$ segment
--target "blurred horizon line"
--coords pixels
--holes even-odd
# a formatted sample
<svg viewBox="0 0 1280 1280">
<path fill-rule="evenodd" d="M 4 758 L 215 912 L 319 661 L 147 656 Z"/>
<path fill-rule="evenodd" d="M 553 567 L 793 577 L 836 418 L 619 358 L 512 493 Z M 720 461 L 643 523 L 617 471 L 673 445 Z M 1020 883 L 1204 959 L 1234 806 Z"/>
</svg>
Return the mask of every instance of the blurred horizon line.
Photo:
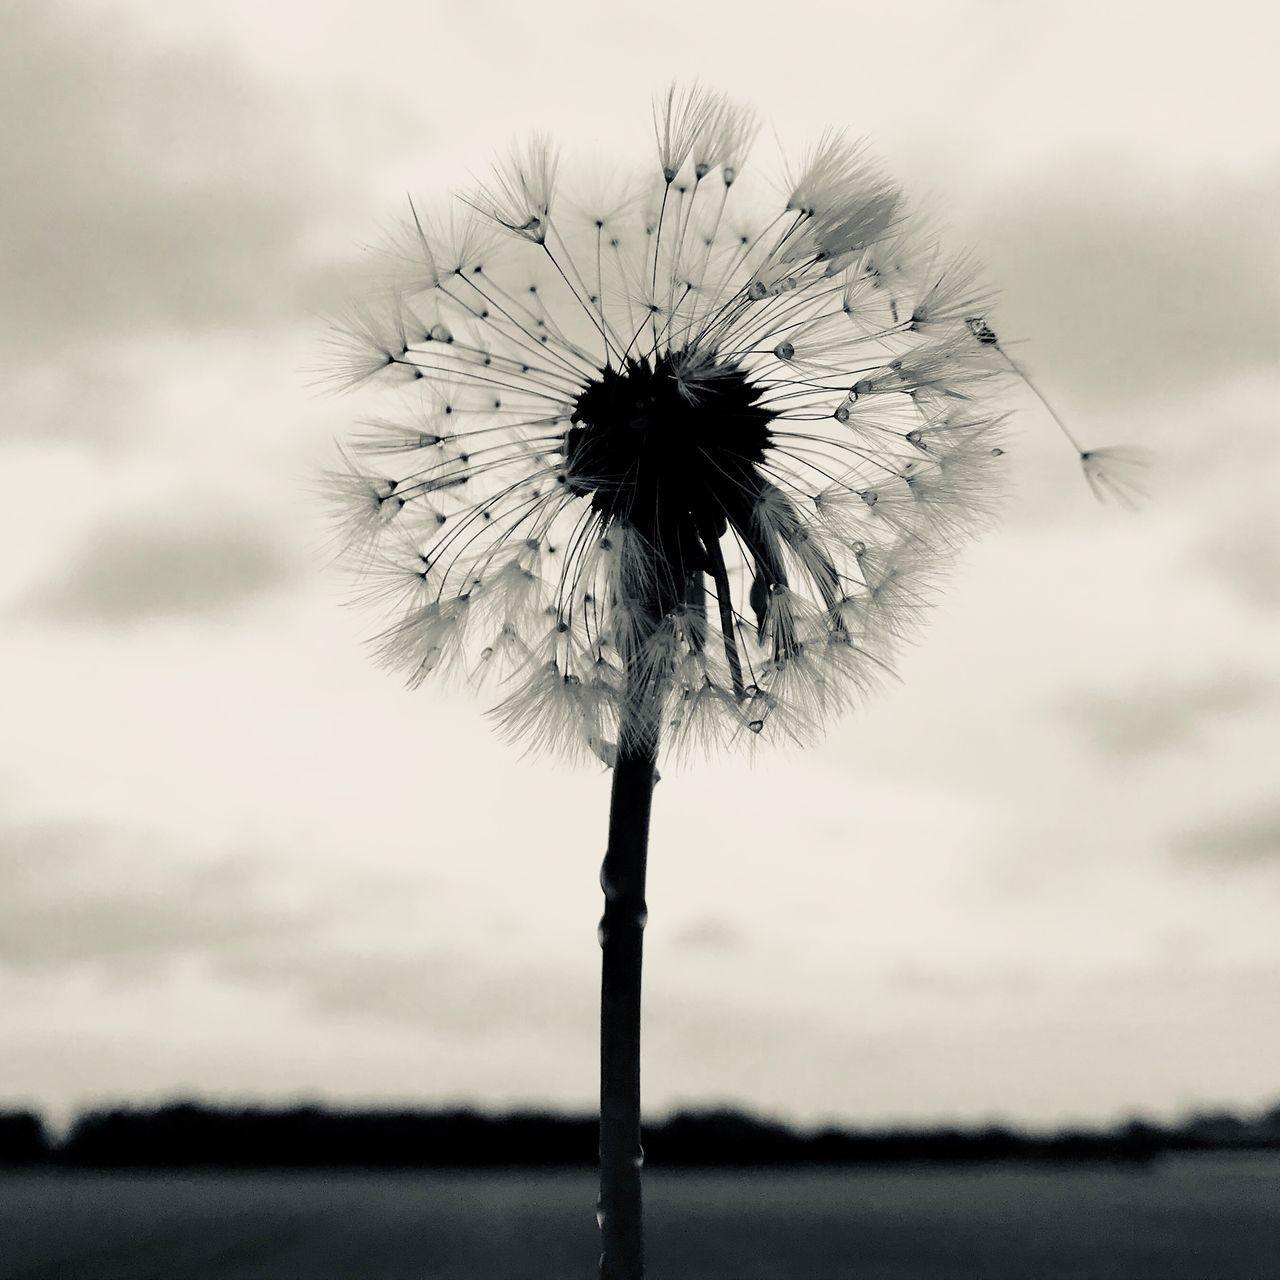
<svg viewBox="0 0 1280 1280">
<path fill-rule="evenodd" d="M 39 1110 L 0 1107 L 0 1167 L 163 1169 L 591 1167 L 595 1163 L 596 1114 L 525 1108 L 489 1113 L 474 1107 L 338 1107 L 315 1102 L 287 1106 L 216 1104 L 188 1098 L 149 1106 L 129 1105 L 81 1109 L 61 1135 L 53 1134 Z M 1189 1112 L 1180 1122 L 1162 1124 L 1134 1117 L 1108 1126 L 1061 1126 L 1041 1132 L 1005 1123 L 856 1126 L 799 1126 L 724 1106 L 678 1109 L 645 1125 L 646 1156 L 655 1165 L 673 1167 L 759 1167 L 921 1163 L 974 1163 L 1001 1160 L 1149 1162 L 1164 1154 L 1215 1151 L 1280 1151 L 1280 1101 L 1258 1113 L 1223 1110 Z"/>
</svg>

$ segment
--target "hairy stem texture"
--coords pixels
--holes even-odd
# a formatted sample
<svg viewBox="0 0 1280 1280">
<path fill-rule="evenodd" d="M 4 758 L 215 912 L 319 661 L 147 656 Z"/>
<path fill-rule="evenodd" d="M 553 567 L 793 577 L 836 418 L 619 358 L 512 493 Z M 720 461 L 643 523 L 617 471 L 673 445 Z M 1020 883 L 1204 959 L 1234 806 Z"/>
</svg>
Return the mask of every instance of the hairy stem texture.
<svg viewBox="0 0 1280 1280">
<path fill-rule="evenodd" d="M 599 936 L 602 950 L 600 1115 L 599 1142 L 600 1182 L 598 1213 L 603 1249 L 600 1260 L 600 1280 L 641 1280 L 644 1273 L 641 1174 L 640 1073 L 641 989 L 643 934 L 646 918 L 645 889 L 646 862 L 657 743 L 656 728 L 637 729 L 622 734 L 613 779 L 607 850 L 600 875 L 605 901 Z"/>
</svg>

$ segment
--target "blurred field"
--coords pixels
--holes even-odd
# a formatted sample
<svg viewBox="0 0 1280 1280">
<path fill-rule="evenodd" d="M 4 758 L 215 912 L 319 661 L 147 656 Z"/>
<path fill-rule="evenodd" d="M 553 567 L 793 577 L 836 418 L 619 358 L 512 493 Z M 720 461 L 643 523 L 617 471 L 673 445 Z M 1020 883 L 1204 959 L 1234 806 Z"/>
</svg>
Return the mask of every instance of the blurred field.
<svg viewBox="0 0 1280 1280">
<path fill-rule="evenodd" d="M 1265 1156 L 1170 1159 L 1149 1170 L 1119 1168 L 842 1171 L 752 1174 L 652 1172 L 647 1183 L 650 1276 L 663 1280 L 1280 1280 L 1280 1158 Z M 122 1175 L 0 1173 L 0 1280 L 592 1280 L 596 1247 L 593 1177 L 582 1173 Z"/>
</svg>

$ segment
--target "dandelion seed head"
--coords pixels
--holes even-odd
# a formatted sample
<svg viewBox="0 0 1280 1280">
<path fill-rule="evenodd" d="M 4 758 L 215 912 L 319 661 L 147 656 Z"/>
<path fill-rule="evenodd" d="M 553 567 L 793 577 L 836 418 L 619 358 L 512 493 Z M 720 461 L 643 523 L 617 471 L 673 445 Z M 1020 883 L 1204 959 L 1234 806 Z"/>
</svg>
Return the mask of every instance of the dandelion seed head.
<svg viewBox="0 0 1280 1280">
<path fill-rule="evenodd" d="M 742 178 L 757 129 L 755 115 L 716 94 L 674 86 L 654 102 L 656 158 L 644 179 L 562 184 L 556 151 L 543 137 L 516 148 L 485 182 L 442 211 L 412 207 L 385 254 L 391 279 L 377 298 L 345 316 L 334 350 L 336 382 L 381 397 L 327 481 L 362 603 L 383 600 L 392 615 L 372 640 L 380 660 L 414 684 L 443 675 L 492 692 L 498 729 L 530 746 L 611 764 L 642 708 L 671 749 L 688 752 L 808 740 L 890 674 L 894 651 L 918 626 L 957 547 L 992 519 L 1001 468 L 998 353 L 985 318 L 991 300 L 971 259 L 944 257 L 932 236 L 913 236 L 903 198 L 858 144 L 829 132 L 799 161 L 772 204 L 757 201 Z M 1096 484 L 1115 485 L 1113 463 L 1099 451 L 1084 461 Z"/>
</svg>

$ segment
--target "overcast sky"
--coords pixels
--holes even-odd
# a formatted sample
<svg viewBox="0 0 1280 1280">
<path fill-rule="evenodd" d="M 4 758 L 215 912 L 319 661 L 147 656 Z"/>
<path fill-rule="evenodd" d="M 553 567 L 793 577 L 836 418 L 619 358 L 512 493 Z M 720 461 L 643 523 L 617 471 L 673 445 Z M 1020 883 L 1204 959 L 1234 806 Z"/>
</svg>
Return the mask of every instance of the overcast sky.
<svg viewBox="0 0 1280 1280">
<path fill-rule="evenodd" d="M 646 1101 L 651 1110 L 726 1100 L 806 1122 L 1006 1118 L 1038 1124 L 1280 1100 L 1280 503 L 1280 141 L 1273 61 L 1280 23 L 1263 4 L 937 2 L 809 5 L 652 3 L 611 16 L 593 4 L 311 3 L 17 0 L 0 21 L 0 1012 L 0 1103 L 48 1107 L 171 1096 L 591 1106 L 595 1092 L 599 889 L 609 777 L 526 760 L 491 734 L 481 704 L 428 688 L 408 694 L 361 647 L 373 620 L 342 608 L 311 481 L 360 405 L 314 388 L 326 313 L 360 289 L 368 245 L 415 194 L 456 188 L 529 127 L 550 130 L 571 154 L 630 165 L 650 147 L 649 97 L 673 77 L 696 78 L 755 104 L 768 122 L 754 159 L 764 167 L 831 124 L 857 132 L 986 263 L 1003 296 L 996 324 L 1086 444 L 1137 443 L 1155 452 L 1151 502 L 1138 517 L 1095 505 L 1061 438 L 1030 395 L 1018 398 L 1013 497 L 1003 525 L 970 554 L 896 683 L 816 750 L 669 770 L 656 793 L 646 949 Z"/>
</svg>

